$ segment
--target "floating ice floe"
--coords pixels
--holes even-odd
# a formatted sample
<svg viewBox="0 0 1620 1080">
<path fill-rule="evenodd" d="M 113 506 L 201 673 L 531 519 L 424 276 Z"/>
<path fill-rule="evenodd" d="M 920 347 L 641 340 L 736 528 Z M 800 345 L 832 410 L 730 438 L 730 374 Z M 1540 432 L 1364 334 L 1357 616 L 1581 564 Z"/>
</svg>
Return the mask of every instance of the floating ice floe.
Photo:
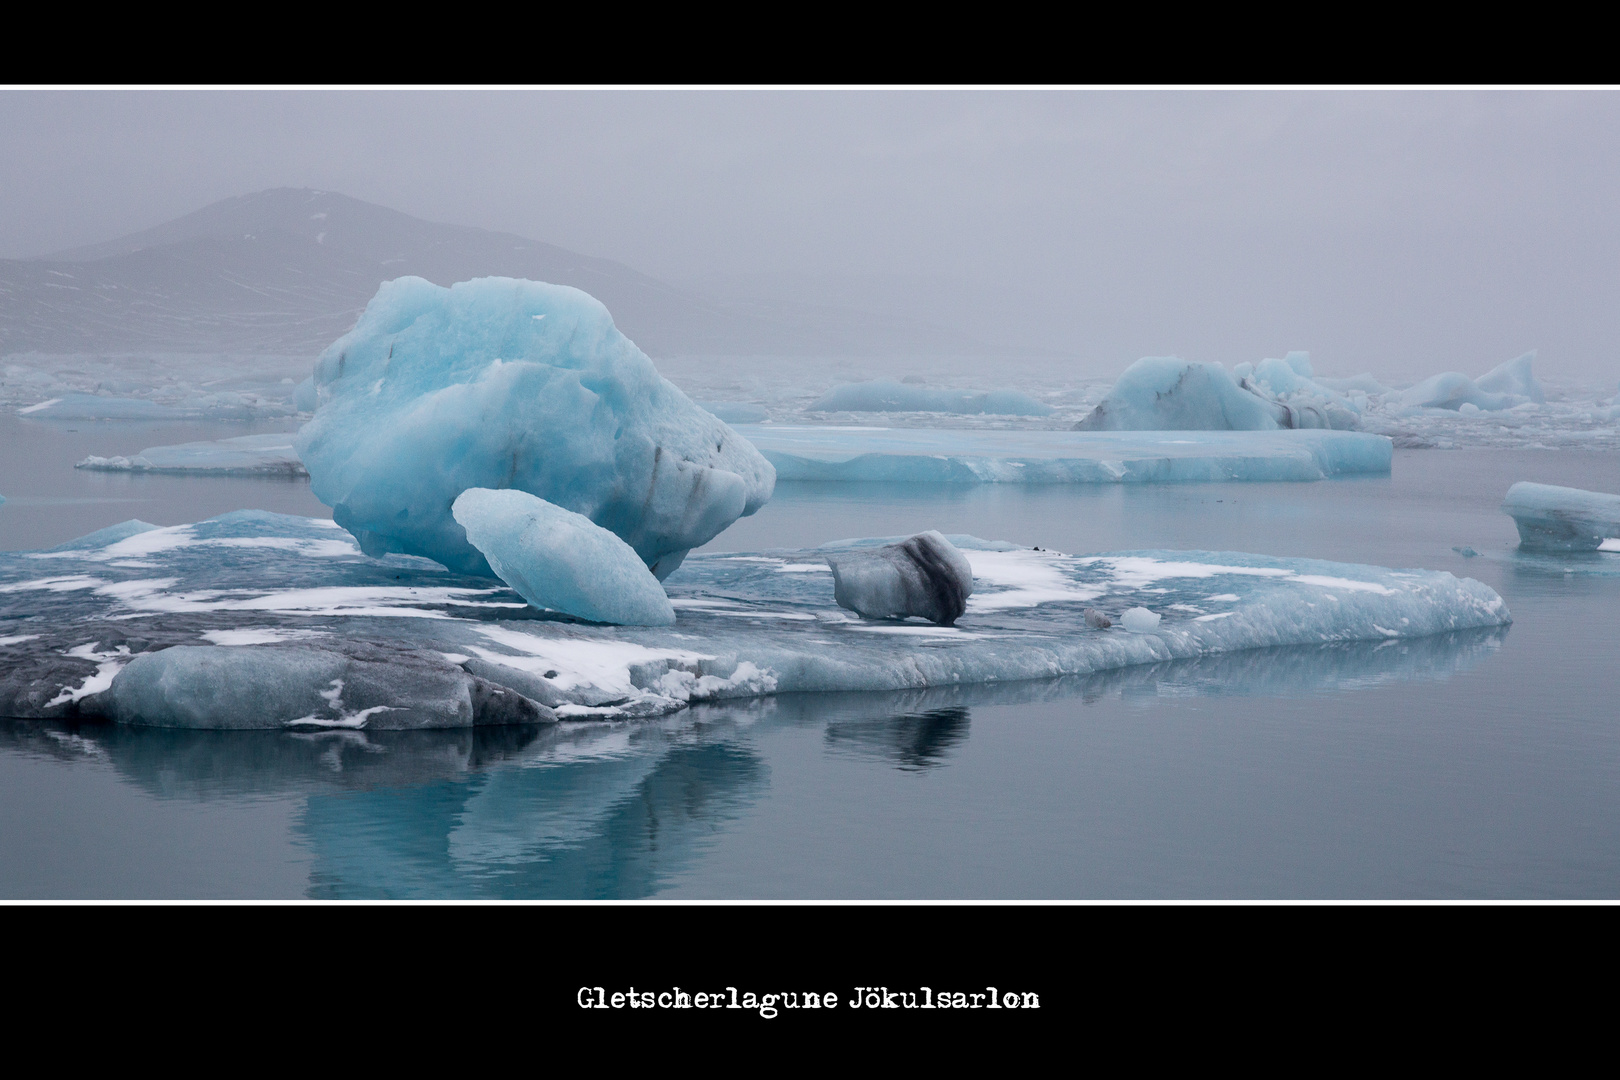
<svg viewBox="0 0 1620 1080">
<path fill-rule="evenodd" d="M 743 425 L 736 428 L 774 465 L 779 480 L 895 481 L 977 483 L 1082 483 L 1311 480 L 1354 474 L 1388 474 L 1394 445 L 1387 437 L 1358 432 L 1319 430 L 1287 431 L 1134 431 L 1128 432 L 1014 431 L 770 425 Z"/>
<path fill-rule="evenodd" d="M 1508 490 L 1502 510 L 1514 518 L 1521 538 L 1520 549 L 1552 551 L 1620 551 L 1620 496 L 1565 487 L 1519 481 Z"/>
<path fill-rule="evenodd" d="M 263 434 L 148 448 L 134 455 L 105 457 L 92 455 L 77 464 L 76 468 L 99 471 L 149 472 L 166 474 L 253 475 L 285 477 L 302 477 L 308 475 L 293 446 L 294 432 L 281 434 Z"/>
<path fill-rule="evenodd" d="M 1054 410 L 1019 390 L 982 391 L 943 389 L 908 384 L 887 379 L 872 381 L 839 385 L 804 409 L 808 412 L 933 412 L 968 415 L 989 414 L 1020 416 L 1048 416 Z"/>
<path fill-rule="evenodd" d="M 949 535 L 972 567 L 973 592 L 955 626 L 858 618 L 837 606 L 827 555 L 882 546 L 903 538 L 862 539 L 805 550 L 694 556 L 664 582 L 678 619 L 672 627 L 596 626 L 537 611 L 509 588 L 407 555 L 370 558 L 330 522 L 246 510 L 190 525 L 159 528 L 132 521 L 50 551 L 0 554 L 0 716 L 103 716 L 134 724 L 283 728 L 420 728 L 660 715 L 700 702 L 804 691 L 883 691 L 1057 678 L 1273 646 L 1327 647 L 1358 641 L 1397 643 L 1430 635 L 1499 628 L 1511 620 L 1502 598 L 1478 581 L 1448 574 L 1229 553 L 1142 551 L 1076 557 Z M 1157 628 L 1134 634 L 1118 626 L 1118 616 L 1135 607 L 1160 616 Z M 1087 609 L 1114 617 L 1110 629 L 1087 624 Z"/>
<path fill-rule="evenodd" d="M 314 372 L 320 406 L 294 443 L 316 494 L 369 554 L 406 553 L 429 557 L 462 572 L 488 574 L 488 564 L 451 515 L 450 504 L 468 488 L 518 489 L 585 516 L 625 540 L 661 579 L 685 554 L 768 501 L 775 478 L 770 465 L 745 441 L 658 374 L 651 360 L 617 330 L 605 306 L 578 289 L 507 278 L 485 278 L 444 288 L 410 276 L 383 284 L 354 329 L 324 352 Z"/>
</svg>

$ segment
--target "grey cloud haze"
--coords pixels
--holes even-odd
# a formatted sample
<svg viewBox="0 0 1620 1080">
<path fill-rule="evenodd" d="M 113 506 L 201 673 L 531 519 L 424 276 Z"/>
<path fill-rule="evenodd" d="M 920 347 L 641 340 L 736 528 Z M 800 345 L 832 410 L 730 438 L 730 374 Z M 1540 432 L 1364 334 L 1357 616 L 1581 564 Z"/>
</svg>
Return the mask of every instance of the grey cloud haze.
<svg viewBox="0 0 1620 1080">
<path fill-rule="evenodd" d="M 1414 377 L 1450 367 L 1476 373 L 1533 346 L 1547 375 L 1608 381 L 1619 377 L 1620 95 L 1608 90 L 1367 91 L 679 90 L 179 91 L 11 90 L 0 92 L 0 256 L 19 259 L 112 239 L 236 195 L 281 186 L 329 189 L 429 220 L 509 232 L 623 263 L 666 281 L 723 296 L 837 304 L 931 323 L 1007 350 L 1041 350 L 1094 374 L 1115 371 L 1137 356 L 1166 353 L 1231 362 L 1307 347 L 1324 370 Z"/>
</svg>

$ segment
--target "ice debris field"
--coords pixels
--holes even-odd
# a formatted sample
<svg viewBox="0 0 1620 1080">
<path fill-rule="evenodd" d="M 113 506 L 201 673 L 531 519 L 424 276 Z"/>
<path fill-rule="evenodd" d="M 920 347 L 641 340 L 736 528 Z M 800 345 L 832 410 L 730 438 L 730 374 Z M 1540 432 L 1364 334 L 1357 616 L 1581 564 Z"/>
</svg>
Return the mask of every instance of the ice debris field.
<svg viewBox="0 0 1620 1080">
<path fill-rule="evenodd" d="M 886 543 L 893 538 L 846 541 L 809 550 L 692 556 L 663 583 L 678 619 L 669 627 L 616 627 L 577 622 L 536 610 L 499 581 L 457 573 L 413 556 L 369 557 L 333 522 L 244 510 L 191 525 L 159 528 L 130 521 L 50 551 L 0 554 L 0 714 L 23 717 L 98 716 L 136 724 L 222 728 L 345 727 L 387 729 L 658 715 L 698 701 L 801 691 L 890 690 L 1052 678 L 1263 647 L 1404 639 L 1507 624 L 1511 617 L 1500 596 L 1479 582 L 1445 573 L 1227 553 L 1143 551 L 1077 556 L 949 536 L 971 565 L 974 588 L 954 626 L 862 619 L 837 606 L 827 555 Z M 1087 608 L 1117 616 L 1139 606 L 1161 617 L 1149 633 L 1087 625 Z"/>
</svg>

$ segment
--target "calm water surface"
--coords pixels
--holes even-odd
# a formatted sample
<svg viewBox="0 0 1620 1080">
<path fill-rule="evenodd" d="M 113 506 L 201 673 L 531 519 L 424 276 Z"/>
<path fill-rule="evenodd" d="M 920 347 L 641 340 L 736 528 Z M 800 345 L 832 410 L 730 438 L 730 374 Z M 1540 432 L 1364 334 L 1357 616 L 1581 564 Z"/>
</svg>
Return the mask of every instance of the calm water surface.
<svg viewBox="0 0 1620 1080">
<path fill-rule="evenodd" d="M 783 485 L 770 505 L 717 538 L 711 550 L 752 550 L 936 528 L 1075 552 L 1159 547 L 1249 551 L 1451 571 L 1481 579 L 1504 595 L 1516 620 L 1505 633 L 1323 651 L 1273 650 L 1048 683 L 890 695 L 800 695 L 694 710 L 655 722 L 454 733 L 183 733 L 0 720 L 0 897 L 704 897 L 723 898 L 1620 897 L 1620 555 L 1537 563 L 1514 557 L 1515 529 L 1498 505 L 1516 479 L 1620 492 L 1620 454 L 1520 451 L 1397 451 L 1392 477 L 1315 483 L 1035 488 Z M 129 517 L 170 525 L 244 507 L 328 516 L 303 483 L 76 473 L 81 457 L 276 428 L 241 424 L 36 423 L 0 417 L 0 549 L 45 547 Z"/>
</svg>

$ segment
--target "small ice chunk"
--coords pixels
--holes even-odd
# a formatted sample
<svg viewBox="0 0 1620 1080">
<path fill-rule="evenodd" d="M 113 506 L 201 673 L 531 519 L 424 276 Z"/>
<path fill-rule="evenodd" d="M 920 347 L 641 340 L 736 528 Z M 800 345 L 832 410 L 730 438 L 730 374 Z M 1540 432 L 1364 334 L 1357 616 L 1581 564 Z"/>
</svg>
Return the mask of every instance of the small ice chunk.
<svg viewBox="0 0 1620 1080">
<path fill-rule="evenodd" d="M 1107 616 L 1093 608 L 1086 608 L 1084 612 L 1084 620 L 1089 627 L 1100 629 L 1106 629 L 1112 627 L 1112 620 Z"/>
<path fill-rule="evenodd" d="M 1521 538 L 1520 549 L 1565 550 L 1598 550 L 1606 539 L 1620 537 L 1620 496 L 1566 487 L 1525 482 L 1518 482 L 1510 487 L 1502 507 L 1503 511 L 1514 518 Z"/>
<path fill-rule="evenodd" d="M 964 613 L 973 585 L 972 567 L 965 556 L 938 532 L 931 530 L 879 548 L 849 550 L 826 556 L 834 576 L 834 597 L 838 605 L 870 619 L 921 617 L 942 626 L 950 626 Z"/>
<path fill-rule="evenodd" d="M 468 541 L 486 558 L 497 575 L 533 605 L 595 622 L 625 625 L 669 626 L 676 622 L 674 609 L 660 584 L 631 546 L 590 519 L 522 491 L 473 488 L 461 493 L 452 506 L 453 517 L 466 531 Z"/>
<path fill-rule="evenodd" d="M 1124 612 L 1121 618 L 1121 624 L 1128 632 L 1141 634 L 1150 633 L 1157 628 L 1161 620 L 1161 616 L 1143 607 L 1132 607 Z"/>
</svg>

